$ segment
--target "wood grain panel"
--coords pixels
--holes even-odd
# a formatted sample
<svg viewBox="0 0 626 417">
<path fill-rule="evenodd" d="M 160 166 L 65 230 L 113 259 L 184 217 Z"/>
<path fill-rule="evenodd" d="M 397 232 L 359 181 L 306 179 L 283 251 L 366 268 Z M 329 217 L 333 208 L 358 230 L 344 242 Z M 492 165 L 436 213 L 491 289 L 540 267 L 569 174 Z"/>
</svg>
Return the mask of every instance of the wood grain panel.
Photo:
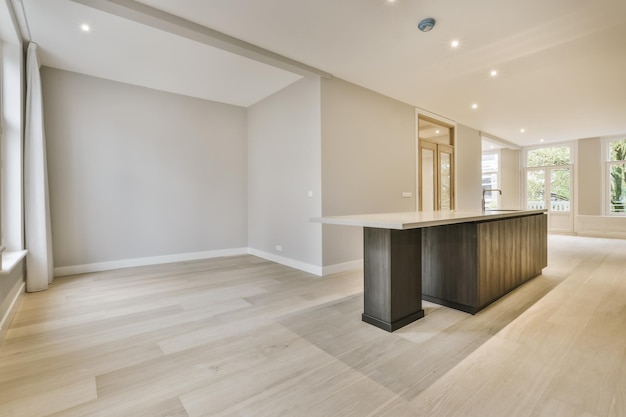
<svg viewBox="0 0 626 417">
<path fill-rule="evenodd" d="M 470 311 L 476 306 L 477 292 L 477 227 L 475 223 L 463 223 L 459 224 L 432 227 L 423 229 L 422 236 L 422 274 L 423 290 L 422 297 L 427 300 L 435 302 L 465 311 Z"/>
<path fill-rule="evenodd" d="M 422 260 L 423 299 L 471 313 L 475 313 L 533 277 L 537 276 L 547 264 L 547 226 L 546 215 L 542 214 L 489 221 L 439 226 L 422 229 Z"/>
<path fill-rule="evenodd" d="M 479 298 L 476 306 L 482 308 L 532 278 L 538 275 L 547 264 L 547 215 L 541 214 L 497 221 L 478 223 L 479 245 L 478 252 Z"/>
<path fill-rule="evenodd" d="M 364 228 L 364 313 L 369 316 L 387 323 L 391 322 L 391 236 L 391 230 L 386 229 L 368 228 Z"/>
<path fill-rule="evenodd" d="M 392 331 L 424 316 L 421 304 L 421 289 L 422 285 L 421 272 L 421 229 L 395 230 L 372 228 L 364 228 L 364 307 L 363 320 L 388 331 Z"/>
</svg>

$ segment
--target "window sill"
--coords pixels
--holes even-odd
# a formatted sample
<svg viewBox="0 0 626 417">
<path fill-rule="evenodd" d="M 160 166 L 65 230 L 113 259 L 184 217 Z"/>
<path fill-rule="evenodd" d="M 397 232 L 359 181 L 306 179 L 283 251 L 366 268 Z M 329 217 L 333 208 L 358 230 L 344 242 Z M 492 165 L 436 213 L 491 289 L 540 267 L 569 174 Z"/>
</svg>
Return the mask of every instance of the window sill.
<svg viewBox="0 0 626 417">
<path fill-rule="evenodd" d="M 7 251 L 1 253 L 2 259 L 2 267 L 0 271 L 0 275 L 6 275 L 12 272 L 13 270 L 20 262 L 25 257 L 28 252 L 26 249 L 22 251 L 17 251 L 5 252 Z"/>
</svg>

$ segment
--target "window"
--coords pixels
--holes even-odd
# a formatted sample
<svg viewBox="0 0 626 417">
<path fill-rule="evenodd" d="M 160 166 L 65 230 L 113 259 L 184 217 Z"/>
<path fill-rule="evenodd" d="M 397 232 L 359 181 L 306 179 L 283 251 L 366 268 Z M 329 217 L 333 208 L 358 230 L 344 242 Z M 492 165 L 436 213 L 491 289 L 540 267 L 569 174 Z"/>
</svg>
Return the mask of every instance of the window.
<svg viewBox="0 0 626 417">
<path fill-rule="evenodd" d="M 571 165 L 571 146 L 558 146 L 556 147 L 548 147 L 528 150 L 527 155 L 527 162 L 526 167 L 541 167 L 561 165 Z"/>
<path fill-rule="evenodd" d="M 557 146 L 529 149 L 526 154 L 526 205 L 528 209 L 547 209 L 551 212 L 570 212 L 572 181 L 572 158 L 570 145 Z"/>
<path fill-rule="evenodd" d="M 525 188 L 524 195 L 527 209 L 536 209 L 547 210 L 548 216 L 548 232 L 553 233 L 572 233 L 574 229 L 573 200 L 574 180 L 574 174 L 575 147 L 573 143 L 530 148 L 525 151 L 524 181 Z"/>
<path fill-rule="evenodd" d="M 626 139 L 614 139 L 609 140 L 607 148 L 608 152 L 606 163 L 606 184 L 608 184 L 607 203 L 607 214 L 614 215 L 626 215 L 626 211 L 625 207 L 626 203 Z"/>
<path fill-rule="evenodd" d="M 23 47 L 18 29 L 14 26 L 9 2 L 0 4 L 0 110 L 2 134 L 0 138 L 0 154 L 2 158 L 2 169 L 0 179 L 0 219 L 2 242 L 7 251 L 15 252 L 24 250 L 23 225 L 23 195 L 22 191 L 23 173 L 23 153 L 22 149 L 23 129 L 23 107 L 24 100 L 22 94 L 24 79 Z"/>
<path fill-rule="evenodd" d="M 493 189 L 498 189 L 499 161 L 499 156 L 498 152 L 486 152 L 482 154 L 482 190 Z M 485 193 L 484 197 L 485 199 L 485 209 L 494 209 L 499 208 L 499 193 Z"/>
</svg>

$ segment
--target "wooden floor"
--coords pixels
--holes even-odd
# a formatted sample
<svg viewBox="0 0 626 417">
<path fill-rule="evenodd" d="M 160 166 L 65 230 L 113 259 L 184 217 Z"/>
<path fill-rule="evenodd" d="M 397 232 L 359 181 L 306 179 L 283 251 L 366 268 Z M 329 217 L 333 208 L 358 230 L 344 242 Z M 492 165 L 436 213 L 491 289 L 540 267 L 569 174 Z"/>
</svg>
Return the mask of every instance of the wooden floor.
<svg viewBox="0 0 626 417">
<path fill-rule="evenodd" d="M 362 271 L 319 278 L 250 256 L 111 271 L 57 279 L 48 291 L 26 295 L 0 349 L 0 416 L 153 417 L 315 416 L 396 417 L 408 416 L 511 417 L 626 417 L 626 241 L 562 236 L 549 237 L 549 265 L 543 274 L 474 316 L 425 302 L 426 317 L 392 334 L 362 322 Z"/>
</svg>

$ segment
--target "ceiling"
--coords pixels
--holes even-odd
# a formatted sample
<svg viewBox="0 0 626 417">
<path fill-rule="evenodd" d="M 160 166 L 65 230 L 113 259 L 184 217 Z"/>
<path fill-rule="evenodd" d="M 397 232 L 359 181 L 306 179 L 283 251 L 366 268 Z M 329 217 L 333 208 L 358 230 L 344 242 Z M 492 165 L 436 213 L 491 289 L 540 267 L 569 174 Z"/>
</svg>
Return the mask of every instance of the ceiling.
<svg viewBox="0 0 626 417">
<path fill-rule="evenodd" d="M 477 0 L 471 1 L 407 0 L 176 0 L 12 0 L 26 17 L 30 39 L 40 45 L 42 65 L 246 107 L 311 73 L 341 78 L 518 145 L 528 145 L 626 133 L 626 0 Z M 427 16 L 437 20 L 434 30 L 422 34 L 416 24 Z M 91 32 L 81 32 L 80 24 L 89 23 Z M 449 46 L 452 39 L 460 40 L 459 48 Z M 494 68 L 499 73 L 494 78 L 489 75 Z"/>
</svg>

